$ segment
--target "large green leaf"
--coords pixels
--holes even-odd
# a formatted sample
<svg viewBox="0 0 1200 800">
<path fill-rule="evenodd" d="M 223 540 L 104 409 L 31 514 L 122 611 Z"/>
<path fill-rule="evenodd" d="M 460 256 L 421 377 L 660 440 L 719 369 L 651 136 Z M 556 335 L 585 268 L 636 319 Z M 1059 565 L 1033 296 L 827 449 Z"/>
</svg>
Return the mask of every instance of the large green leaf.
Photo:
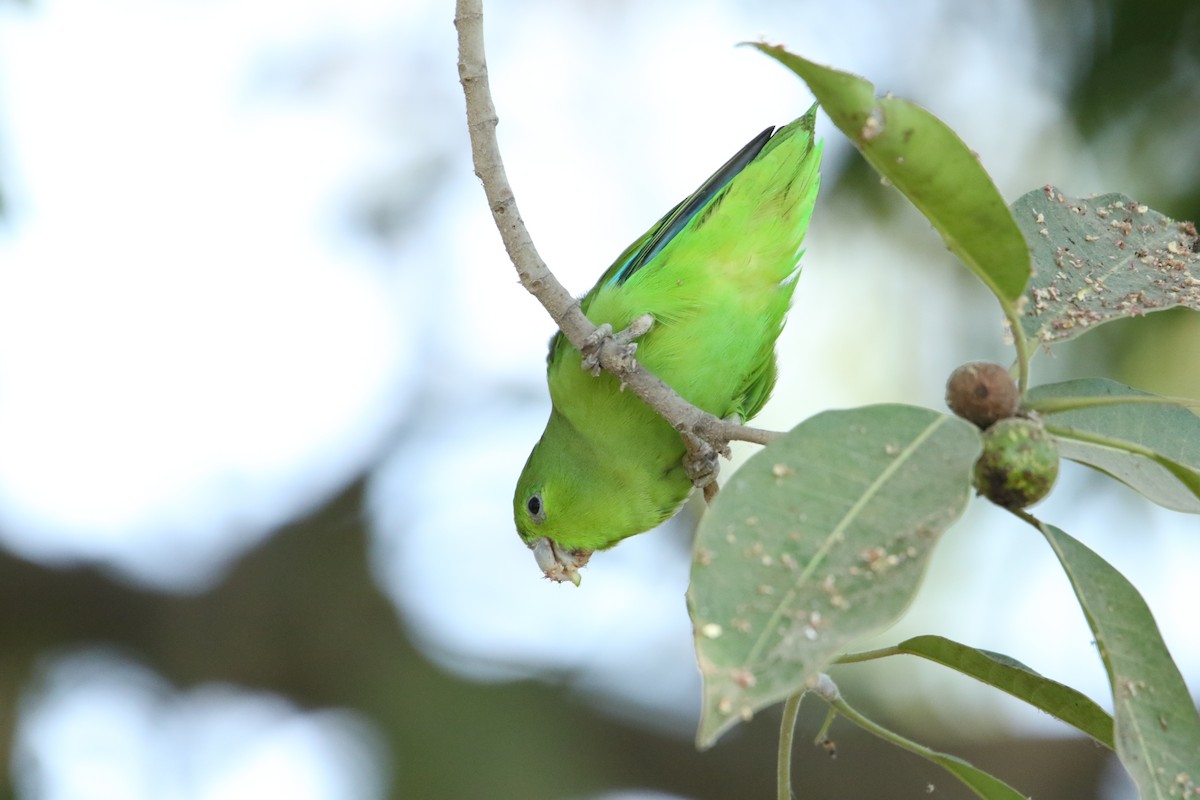
<svg viewBox="0 0 1200 800">
<path fill-rule="evenodd" d="M 1028 247 L 1001 195 L 976 156 L 947 125 L 924 108 L 905 99 L 888 96 L 876 97 L 873 85 L 861 77 L 810 62 L 779 47 L 759 43 L 752 45 L 789 68 L 804 80 L 832 121 L 855 145 L 872 166 L 906 196 L 925 215 L 942 236 L 949 248 L 1007 305 L 1019 299 L 1031 274 Z"/>
<path fill-rule="evenodd" d="M 1026 405 L 1042 411 L 1047 430 L 1057 439 L 1062 456 L 1110 474 L 1161 506 L 1185 512 L 1200 513 L 1200 416 L 1163 398 L 1161 403 L 1146 402 L 1156 396 L 1110 380 L 1092 378 L 1035 387 L 1028 392 Z"/>
<path fill-rule="evenodd" d="M 1071 582 L 1089 624 L 1109 676 L 1114 699 L 1116 752 L 1145 800 L 1190 797 L 1200 794 L 1200 717 L 1181 674 L 1168 651 L 1150 611 L 1140 594 L 1117 570 L 1084 545 L 1052 525 L 1039 523 L 1040 529 L 1056 553 Z"/>
<path fill-rule="evenodd" d="M 912 601 L 938 536 L 961 514 L 970 496 L 970 472 L 982 446 L 977 428 L 963 421 L 925 409 L 894 404 L 823 413 L 805 421 L 751 458 L 728 482 L 699 526 L 688 596 L 705 690 L 698 744 L 708 747 L 724 729 L 799 690 L 855 641 L 890 626 Z"/>
<path fill-rule="evenodd" d="M 1112 319 L 1136 316 L 1181 305 L 1200 310 L 1200 257 L 1196 227 L 1191 223 L 1179 223 L 1121 194 L 1108 194 L 1086 199 L 1067 197 L 1051 186 L 1029 192 L 1014 203 L 1013 213 L 1030 246 L 1035 271 L 1026 291 L 1027 302 L 1022 322 L 1026 335 L 1047 343 L 1072 339 Z"/>
<path fill-rule="evenodd" d="M 1041 675 L 1022 663 L 1004 655 L 968 646 L 943 637 L 926 635 L 909 639 L 887 650 L 919 656 L 944 665 L 1008 693 L 1080 730 L 1108 748 L 1113 749 L 1113 720 L 1100 706 L 1078 691 Z"/>
</svg>

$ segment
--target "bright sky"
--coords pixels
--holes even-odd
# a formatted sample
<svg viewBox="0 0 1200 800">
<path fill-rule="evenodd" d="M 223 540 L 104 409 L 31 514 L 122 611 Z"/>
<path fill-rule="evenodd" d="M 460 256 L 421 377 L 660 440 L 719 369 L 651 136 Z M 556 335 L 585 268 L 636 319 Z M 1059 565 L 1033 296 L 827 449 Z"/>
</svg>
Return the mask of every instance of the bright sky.
<svg viewBox="0 0 1200 800">
<path fill-rule="evenodd" d="M 395 424 L 421 409 L 421 429 L 376 475 L 376 572 L 422 644 L 445 667 L 487 681 L 557 670 L 606 707 L 651 716 L 662 726 L 690 737 L 698 693 L 685 608 L 687 545 L 665 530 L 596 557 L 579 592 L 545 583 L 510 528 L 510 486 L 544 421 L 543 351 L 551 326 L 508 269 L 468 162 L 449 2 L 49 0 L 0 8 L 0 164 L 12 209 L 0 235 L 0 545 L 47 564 L 86 560 L 162 590 L 199 590 L 276 525 L 332 492 L 368 463 Z M 1024 7 L 1006 2 L 878 2 L 605 4 L 527 0 L 488 20 L 489 51 L 508 169 L 538 247 L 569 287 L 583 292 L 622 247 L 764 126 L 796 116 L 811 102 L 800 83 L 772 62 L 733 43 L 765 35 L 811 57 L 860 71 L 936 110 L 976 149 L 1008 198 L 1044 182 L 1071 182 L 1074 193 L 1117 189 L 1062 123 L 1052 74 L 1067 56 L 1035 53 Z M 284 699 L 219 686 L 182 695 L 142 668 L 110 656 L 71 655 L 52 668 L 22 715 L 21 745 L 47 781 L 45 799 L 257 797 L 294 775 L 296 798 L 382 797 L 386 775 L 366 766 L 375 751 L 369 724 L 336 711 L 299 713 Z M 946 275 L 904 268 L 942 256 L 939 242 L 910 220 L 877 223 L 846 206 L 818 208 L 792 319 L 780 346 L 784 376 L 763 425 L 783 427 L 824 408 L 899 399 L 940 408 L 943 376 L 966 358 L 1003 357 L 998 336 L 960 342 L 945 327 L 993 312 L 982 295 L 966 310 L 944 292 Z M 943 543 L 913 614 L 888 639 L 930 630 L 1019 656 L 1043 672 L 1104 698 L 1103 672 L 1065 582 L 1044 547 L 979 507 Z M 1181 567 L 1199 555 L 1177 516 L 1109 500 L 1084 508 L 1081 472 L 1070 471 L 1045 510 L 1123 568 L 1147 596 L 1186 675 L 1200 678 L 1200 643 L 1172 608 L 1195 608 L 1194 583 Z M 1031 712 L 911 666 L 912 703 L 931 690 L 954 697 L 950 729 L 982 714 L 1004 726 L 1062 732 Z M 393 176 L 412 217 L 387 253 L 354 232 L 348 205 L 382 176 Z M 827 172 L 835 173 L 848 151 L 828 127 Z M 224 730 L 246 743 L 238 758 L 211 745 Z M 968 583 L 963 563 L 996 564 Z M 175 734 L 147 749 L 163 719 Z M 1122 540 L 1117 520 L 1140 532 L 1137 542 Z M 855 296 L 855 314 L 829 299 Z M 459 573 L 445 580 L 448 555 Z"/>
<path fill-rule="evenodd" d="M 338 194 L 377 155 L 366 120 L 270 83 L 271 68 L 313 45 L 324 15 L 311 8 L 307 25 L 275 26 L 270 15 L 244 15 L 254 4 L 123 2 L 98 4 L 66 1 L 23 12 L 6 5 L 2 40 L 6 186 L 12 193 L 13 218 L 0 246 L 0 370 L 4 387 L 0 430 L 0 538 L 19 554 L 46 560 L 99 559 L 142 581 L 165 586 L 204 581 L 228 558 L 359 466 L 411 388 L 413 304 L 383 268 L 349 249 L 338 229 Z"/>
</svg>

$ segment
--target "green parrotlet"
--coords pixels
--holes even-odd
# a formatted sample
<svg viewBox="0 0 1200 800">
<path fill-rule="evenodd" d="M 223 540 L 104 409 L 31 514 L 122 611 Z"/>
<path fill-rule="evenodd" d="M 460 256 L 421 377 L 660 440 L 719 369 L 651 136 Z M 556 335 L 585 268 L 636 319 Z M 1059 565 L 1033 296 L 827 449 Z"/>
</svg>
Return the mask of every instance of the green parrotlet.
<svg viewBox="0 0 1200 800">
<path fill-rule="evenodd" d="M 636 359 L 696 407 L 719 417 L 750 420 L 767 401 L 776 381 L 775 345 L 795 288 L 802 243 L 818 192 L 821 144 L 814 139 L 815 108 L 777 131 L 767 128 L 625 250 L 581 301 L 581 309 L 592 322 L 621 331 L 646 313 L 654 323 L 637 344 Z M 550 342 L 547 373 L 552 409 L 543 435 L 530 454 L 514 493 L 514 514 L 518 532 L 548 579 L 579 583 L 578 571 L 594 552 L 652 528 L 676 514 L 693 487 L 683 463 L 686 448 L 678 432 L 608 372 L 594 377 L 581 367 L 581 353 L 558 332 Z"/>
</svg>

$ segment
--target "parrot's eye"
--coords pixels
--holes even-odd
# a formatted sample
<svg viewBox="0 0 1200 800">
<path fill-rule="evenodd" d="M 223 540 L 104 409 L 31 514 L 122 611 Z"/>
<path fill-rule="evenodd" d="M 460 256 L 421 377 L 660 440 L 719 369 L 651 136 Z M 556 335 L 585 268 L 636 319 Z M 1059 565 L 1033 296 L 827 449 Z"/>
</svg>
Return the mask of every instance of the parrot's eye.
<svg viewBox="0 0 1200 800">
<path fill-rule="evenodd" d="M 527 499 L 526 506 L 528 512 L 532 520 L 537 524 L 545 520 L 545 512 L 544 507 L 540 493 L 534 493 Z"/>
</svg>

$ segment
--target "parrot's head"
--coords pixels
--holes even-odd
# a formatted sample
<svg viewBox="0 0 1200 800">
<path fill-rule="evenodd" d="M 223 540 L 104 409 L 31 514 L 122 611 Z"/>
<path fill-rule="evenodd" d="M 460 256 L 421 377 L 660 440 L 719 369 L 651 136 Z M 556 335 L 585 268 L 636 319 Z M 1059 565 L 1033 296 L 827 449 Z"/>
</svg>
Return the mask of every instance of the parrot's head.
<svg viewBox="0 0 1200 800">
<path fill-rule="evenodd" d="M 519 478 L 513 500 L 514 519 L 521 539 L 533 552 L 538 565 L 549 580 L 580 584 L 578 570 L 587 563 L 593 552 L 611 547 L 624 538 L 652 527 L 660 514 L 642 522 L 645 515 L 636 496 L 630 497 L 624 476 L 567 421 L 554 410 L 540 440 L 532 451 Z"/>
<path fill-rule="evenodd" d="M 580 543 L 583 538 L 591 539 L 581 525 L 591 528 L 593 515 L 584 513 L 577 493 L 586 491 L 586 486 L 572 481 L 561 471 L 551 472 L 541 469 L 544 459 L 539 457 L 539 449 L 546 447 L 543 439 L 531 454 L 514 493 L 514 517 L 520 538 L 533 552 L 537 563 L 547 579 L 557 582 L 569 581 L 578 586 L 580 582 L 578 570 L 586 564 L 594 549 Z"/>
</svg>

